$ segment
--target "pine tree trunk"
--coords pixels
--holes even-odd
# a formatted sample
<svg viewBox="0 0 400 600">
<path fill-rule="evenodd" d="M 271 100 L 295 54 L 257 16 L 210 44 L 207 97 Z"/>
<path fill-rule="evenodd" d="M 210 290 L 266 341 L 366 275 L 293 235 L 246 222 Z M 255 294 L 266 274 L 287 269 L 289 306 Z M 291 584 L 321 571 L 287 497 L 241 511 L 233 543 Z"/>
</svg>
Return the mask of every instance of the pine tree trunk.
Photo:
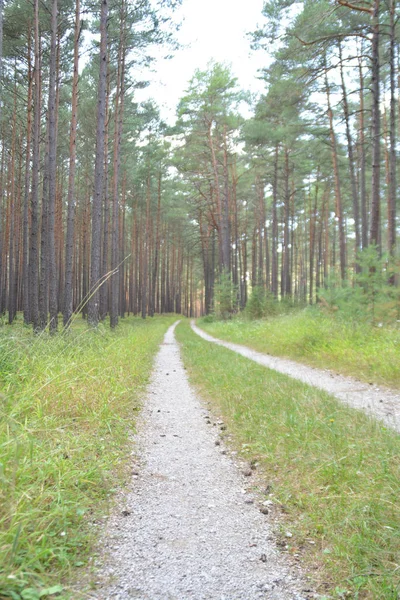
<svg viewBox="0 0 400 600">
<path fill-rule="evenodd" d="M 24 324 L 27 325 L 31 322 L 29 293 L 29 191 L 30 173 L 31 151 L 32 121 L 32 103 L 33 85 L 32 68 L 31 45 L 31 27 L 29 27 L 28 34 L 28 84 L 27 107 L 27 124 L 25 162 L 24 201 L 23 208 L 23 304 Z"/>
<path fill-rule="evenodd" d="M 103 192 L 105 128 L 106 116 L 105 111 L 106 105 L 107 71 L 107 32 L 108 0 L 101 0 L 100 31 L 100 58 L 96 137 L 96 151 L 94 177 L 94 193 L 92 207 L 91 255 L 90 278 L 90 297 L 88 303 L 88 323 L 93 327 L 97 327 L 100 315 L 99 298 L 99 294 L 98 289 L 100 277 L 101 241 L 101 223 Z"/>
<path fill-rule="evenodd" d="M 8 305 L 9 325 L 13 322 L 15 315 L 15 305 L 16 299 L 14 295 L 15 279 L 16 275 L 15 270 L 15 231 L 16 209 L 15 186 L 15 166 L 16 144 L 16 113 L 17 107 L 16 98 L 17 89 L 16 80 L 15 78 L 14 87 L 14 105 L 12 121 L 11 160 L 10 158 L 9 179 L 9 201 L 10 205 L 9 218 L 10 222 L 9 229 L 9 255 L 8 268 L 9 272 L 8 283 Z"/>
<path fill-rule="evenodd" d="M 396 91 L 395 80 L 395 38 L 396 34 L 395 27 L 395 20 L 396 0 L 390 0 L 390 94 L 390 113 L 389 136 L 390 143 L 389 154 L 389 182 L 388 205 L 388 250 L 390 255 L 394 255 L 396 247 L 396 196 L 397 188 L 396 165 L 396 102 L 395 95 Z M 394 285 L 394 277 L 389 281 Z"/>
<path fill-rule="evenodd" d="M 380 136 L 381 131 L 380 122 L 380 68 L 379 49 L 380 27 L 379 22 L 380 0 L 374 0 L 373 7 L 372 38 L 371 58 L 372 56 L 371 80 L 372 102 L 372 181 L 371 204 L 370 244 L 375 245 L 379 245 L 380 213 Z"/>
<path fill-rule="evenodd" d="M 141 307 L 141 316 L 144 320 L 147 316 L 148 300 L 148 270 L 149 248 L 149 240 L 150 218 L 150 202 L 151 198 L 150 175 L 148 173 L 146 192 L 146 218 L 145 239 L 143 242 L 143 250 L 142 273 Z"/>
<path fill-rule="evenodd" d="M 364 250 L 368 245 L 368 216 L 366 190 L 366 168 L 365 145 L 365 126 L 364 91 L 364 80 L 362 66 L 362 60 L 359 56 L 359 77 L 360 93 L 359 130 L 359 146 L 360 182 L 361 215 L 361 243 Z"/>
<path fill-rule="evenodd" d="M 39 257 L 39 180 L 40 158 L 40 127 L 41 93 L 40 60 L 39 35 L 39 0 L 34 0 L 34 45 L 35 49 L 34 72 L 34 113 L 33 136 L 32 173 L 31 206 L 31 224 L 30 241 L 29 264 L 29 295 L 31 307 L 30 314 L 33 325 L 34 331 L 38 331 L 39 327 L 39 283 L 38 279 Z"/>
<path fill-rule="evenodd" d="M 157 209 L 156 224 L 156 229 L 155 246 L 153 267 L 152 278 L 152 300 L 151 302 L 153 315 L 156 310 L 156 285 L 158 277 L 159 265 L 160 239 L 161 208 L 161 174 L 160 172 L 158 179 Z"/>
<path fill-rule="evenodd" d="M 342 49 L 339 41 L 339 51 L 340 69 L 343 104 L 343 110 L 345 122 L 347 144 L 348 150 L 349 171 L 351 187 L 353 210 L 355 241 L 355 246 L 356 253 L 357 255 L 361 247 L 359 220 L 359 206 L 357 185 L 355 168 L 355 164 L 352 138 L 350 128 L 350 121 L 346 87 L 344 77 L 343 66 Z"/>
<path fill-rule="evenodd" d="M 229 182 L 228 161 L 227 138 L 226 126 L 224 126 L 224 134 L 223 141 L 224 145 L 223 152 L 223 165 L 224 189 L 222 197 L 221 227 L 222 255 L 222 266 L 226 273 L 230 275 L 230 268 L 231 264 L 230 259 L 230 233 L 229 210 Z"/>
<path fill-rule="evenodd" d="M 278 296 L 278 256 L 277 252 L 278 236 L 277 200 L 278 188 L 278 170 L 279 148 L 278 143 L 275 148 L 274 171 L 273 177 L 272 192 L 273 195 L 272 200 L 272 225 L 271 248 L 271 291 L 276 299 Z"/>
<path fill-rule="evenodd" d="M 282 297 L 288 296 L 291 292 L 290 265 L 290 250 L 289 246 L 290 242 L 290 232 L 289 228 L 290 212 L 290 200 L 289 177 L 289 150 L 285 146 L 284 153 L 284 228 L 283 253 L 281 291 Z"/>
<path fill-rule="evenodd" d="M 39 292 L 39 327 L 42 332 L 47 326 L 49 304 L 48 283 L 48 264 L 49 252 L 48 203 L 49 199 L 48 192 L 49 170 L 49 140 L 48 133 L 49 123 L 47 119 L 46 128 L 46 141 L 43 172 L 42 195 L 42 204 L 41 237 L 40 243 L 41 247 L 40 256 L 40 269 Z"/>
<path fill-rule="evenodd" d="M 48 111 L 49 127 L 49 192 L 48 215 L 48 265 L 49 291 L 50 333 L 56 333 L 58 326 L 58 305 L 57 282 L 56 248 L 55 243 L 55 218 L 57 154 L 57 125 L 56 86 L 57 69 L 56 65 L 57 49 L 57 31 L 58 11 L 57 0 L 52 0 L 51 28 L 50 62 L 49 85 Z"/>
<path fill-rule="evenodd" d="M 69 138 L 69 166 L 67 208 L 67 226 L 65 256 L 64 310 L 63 313 L 63 323 L 65 328 L 69 327 L 73 312 L 73 268 L 74 238 L 76 203 L 75 192 L 76 156 L 76 141 L 77 127 L 78 105 L 79 60 L 79 41 L 81 28 L 80 23 L 80 0 L 76 0 L 75 9 L 74 42 L 74 59 L 72 88 L 71 111 L 70 140 Z"/>
<path fill-rule="evenodd" d="M 104 169 L 103 202 L 102 221 L 101 238 L 102 242 L 101 257 L 101 277 L 105 279 L 109 269 L 109 246 L 110 224 L 110 209 L 109 186 L 108 151 L 109 129 L 110 118 L 109 113 L 110 89 L 110 78 L 109 57 L 108 55 L 107 74 L 106 97 L 106 105 L 105 112 L 106 116 L 105 127 L 104 158 Z M 100 319 L 104 320 L 109 310 L 109 278 L 102 285 L 99 292 L 100 296 Z"/>
<path fill-rule="evenodd" d="M 330 92 L 327 75 L 325 74 L 326 91 L 327 97 L 328 113 L 330 132 L 332 158 L 335 184 L 336 210 L 336 218 L 338 223 L 339 233 L 340 270 L 342 280 L 344 280 L 346 276 L 346 247 L 344 227 L 343 219 L 341 191 L 339 171 L 337 152 L 336 139 L 333 124 L 333 114 L 330 101 Z"/>
</svg>

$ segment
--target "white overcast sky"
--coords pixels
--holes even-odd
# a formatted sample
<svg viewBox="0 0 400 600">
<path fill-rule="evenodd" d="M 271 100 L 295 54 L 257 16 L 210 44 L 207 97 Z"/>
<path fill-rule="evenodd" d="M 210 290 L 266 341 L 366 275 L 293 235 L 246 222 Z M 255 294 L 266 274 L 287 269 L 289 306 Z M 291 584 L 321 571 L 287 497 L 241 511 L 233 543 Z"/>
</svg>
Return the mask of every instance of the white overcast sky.
<svg viewBox="0 0 400 600">
<path fill-rule="evenodd" d="M 148 88 L 136 91 L 136 100 L 141 101 L 153 97 L 161 108 L 161 116 L 170 123 L 174 122 L 175 109 L 196 68 L 204 69 L 211 59 L 230 64 L 241 88 L 253 92 L 261 92 L 264 86 L 257 78 L 257 70 L 267 65 L 268 59 L 261 50 L 254 52 L 250 50 L 250 41 L 246 36 L 247 32 L 254 31 L 263 18 L 261 13 L 264 0 L 182 0 L 182 5 L 176 13 L 176 20 L 183 23 L 176 35 L 179 42 L 186 47 L 176 51 L 173 59 L 156 61 L 155 68 L 156 72 L 150 75 L 151 84 Z"/>
</svg>

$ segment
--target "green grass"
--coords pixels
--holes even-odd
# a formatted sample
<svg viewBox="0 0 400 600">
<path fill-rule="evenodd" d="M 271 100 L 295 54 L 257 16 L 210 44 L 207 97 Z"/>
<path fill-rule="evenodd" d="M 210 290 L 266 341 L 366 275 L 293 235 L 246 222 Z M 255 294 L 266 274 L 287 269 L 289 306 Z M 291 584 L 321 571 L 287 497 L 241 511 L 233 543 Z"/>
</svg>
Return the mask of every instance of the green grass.
<svg viewBox="0 0 400 600">
<path fill-rule="evenodd" d="M 400 506 L 400 437 L 360 412 L 343 405 L 327 394 L 261 366 L 230 351 L 207 342 L 196 336 L 184 322 L 176 330 L 191 379 L 224 419 L 242 455 L 259 462 L 263 481 L 271 486 L 273 501 L 284 509 L 282 531 L 290 531 L 294 537 L 286 538 L 287 552 L 302 555 L 304 564 L 326 598 L 382 599 L 393 600 L 400 598 L 400 532 L 399 528 Z"/>
<path fill-rule="evenodd" d="M 362 380 L 400 388 L 400 330 L 386 327 L 379 328 L 353 321 L 345 321 L 325 314 L 315 309 L 307 309 L 271 318 L 267 320 L 247 321 L 239 318 L 228 321 L 207 322 L 207 318 L 198 320 L 198 325 L 212 335 L 227 340 L 249 346 L 259 351 L 295 359 L 305 362 L 313 366 L 329 368 L 348 375 L 352 375 Z"/>
<path fill-rule="evenodd" d="M 94 541 L 97 519 L 106 513 L 113 493 L 126 477 L 130 451 L 129 434 L 134 426 L 140 394 L 148 380 L 154 354 L 168 326 L 175 320 L 171 318 L 127 319 L 113 332 L 101 325 L 97 331 L 89 331 L 81 320 L 75 321 L 73 329 L 67 336 L 32 336 L 31 331 L 18 324 L 0 327 L 0 598 L 32 600 L 54 596 L 69 598 L 68 583 L 76 577 L 80 566 L 86 569 Z"/>
</svg>

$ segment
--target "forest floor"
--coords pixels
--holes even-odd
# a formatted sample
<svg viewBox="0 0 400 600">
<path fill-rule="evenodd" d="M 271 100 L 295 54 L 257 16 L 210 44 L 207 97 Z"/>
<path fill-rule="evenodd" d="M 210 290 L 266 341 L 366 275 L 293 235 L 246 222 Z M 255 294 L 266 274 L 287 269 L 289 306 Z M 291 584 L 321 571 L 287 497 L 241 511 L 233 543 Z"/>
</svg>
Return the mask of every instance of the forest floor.
<svg viewBox="0 0 400 600">
<path fill-rule="evenodd" d="M 381 385 L 368 384 L 351 377 L 341 375 L 328 369 L 314 368 L 286 358 L 282 358 L 259 352 L 246 346 L 226 341 L 213 337 L 195 325 L 193 320 L 191 326 L 194 332 L 206 340 L 227 348 L 264 366 L 299 380 L 309 385 L 322 389 L 342 401 L 357 409 L 362 410 L 384 422 L 388 426 L 400 432 L 400 392 Z"/>
<path fill-rule="evenodd" d="M 119 501 L 100 544 L 103 549 L 97 562 L 95 590 L 89 593 L 90 598 L 124 600 L 131 598 L 146 600 L 253 600 L 261 598 L 273 600 L 303 600 L 316 597 L 294 563 L 277 549 L 273 532 L 274 522 L 263 496 L 263 504 L 248 476 L 249 464 L 237 458 L 237 453 L 226 448 L 223 441 L 225 426 L 221 418 L 210 413 L 190 386 L 175 337 L 174 326 L 169 329 L 159 352 L 135 440 L 133 479 L 128 489 L 120 493 Z"/>
</svg>

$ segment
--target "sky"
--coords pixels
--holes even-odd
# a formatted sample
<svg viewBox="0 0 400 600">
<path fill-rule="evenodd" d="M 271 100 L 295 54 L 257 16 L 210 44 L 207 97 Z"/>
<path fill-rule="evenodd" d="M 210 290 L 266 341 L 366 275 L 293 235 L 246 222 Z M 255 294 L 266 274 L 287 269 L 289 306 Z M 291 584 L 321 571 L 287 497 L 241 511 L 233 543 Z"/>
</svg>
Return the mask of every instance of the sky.
<svg viewBox="0 0 400 600">
<path fill-rule="evenodd" d="M 178 42 L 185 47 L 175 52 L 174 57 L 168 60 L 158 59 L 154 65 L 155 71 L 149 78 L 147 72 L 145 77 L 151 80 L 151 85 L 143 90 L 137 90 L 136 98 L 139 102 L 153 97 L 161 109 L 161 117 L 171 124 L 174 120 L 176 107 L 197 67 L 204 70 L 211 59 L 231 65 L 233 73 L 238 79 L 239 87 L 257 94 L 263 90 L 263 83 L 257 80 L 257 70 L 266 65 L 268 60 L 262 50 L 254 52 L 250 50 L 250 41 L 246 36 L 247 32 L 254 31 L 263 18 L 261 13 L 264 0 L 182 0 L 182 5 L 176 13 L 176 21 L 182 21 L 181 29 L 176 34 Z"/>
</svg>

